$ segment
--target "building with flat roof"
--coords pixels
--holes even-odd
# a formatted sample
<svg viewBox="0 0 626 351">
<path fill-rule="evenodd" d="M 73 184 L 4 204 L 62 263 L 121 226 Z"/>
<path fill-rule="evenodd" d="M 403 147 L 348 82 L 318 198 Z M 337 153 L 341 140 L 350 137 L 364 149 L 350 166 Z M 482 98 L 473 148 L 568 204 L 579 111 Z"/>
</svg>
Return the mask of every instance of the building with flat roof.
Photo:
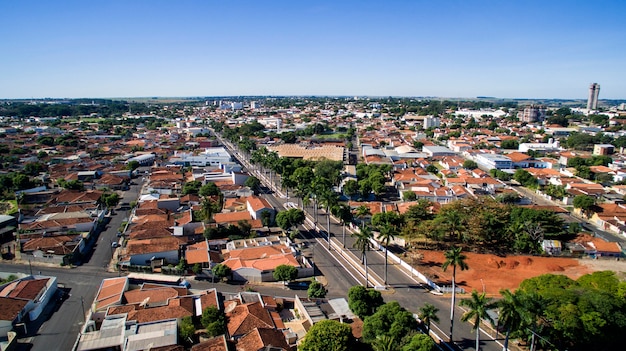
<svg viewBox="0 0 626 351">
<path fill-rule="evenodd" d="M 512 169 L 512 160 L 508 157 L 503 155 L 495 154 L 488 154 L 484 153 L 482 154 L 478 154 L 475 158 L 477 163 L 478 163 L 489 169 Z"/>
<path fill-rule="evenodd" d="M 445 156 L 452 156 L 457 154 L 452 150 L 446 147 L 441 146 L 429 145 L 428 146 L 424 146 L 422 147 L 422 151 L 430 157 Z"/>
</svg>

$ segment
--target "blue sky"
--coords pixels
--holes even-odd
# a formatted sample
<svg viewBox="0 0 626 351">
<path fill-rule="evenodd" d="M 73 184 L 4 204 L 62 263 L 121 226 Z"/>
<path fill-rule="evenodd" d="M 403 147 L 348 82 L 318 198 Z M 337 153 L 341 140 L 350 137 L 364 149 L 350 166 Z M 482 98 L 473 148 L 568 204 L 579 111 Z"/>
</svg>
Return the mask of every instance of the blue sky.
<svg viewBox="0 0 626 351">
<path fill-rule="evenodd" d="M 127 0 L 52 1 L 4 0 L 0 5 L 0 98 L 188 96 L 235 95 L 342 95 L 463 97 L 492 96 L 504 98 L 586 98 L 589 83 L 597 82 L 601 85 L 600 98 L 625 99 L 626 93 L 626 1 L 578 1 L 574 0 L 512 1 L 431 0 L 345 1 L 238 1 L 149 1 Z"/>
</svg>

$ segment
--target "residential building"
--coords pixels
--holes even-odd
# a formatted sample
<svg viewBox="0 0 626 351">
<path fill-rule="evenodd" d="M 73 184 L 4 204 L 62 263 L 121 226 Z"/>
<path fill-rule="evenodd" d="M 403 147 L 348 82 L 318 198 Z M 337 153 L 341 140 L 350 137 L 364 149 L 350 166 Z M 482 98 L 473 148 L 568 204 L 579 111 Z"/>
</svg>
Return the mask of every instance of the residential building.
<svg viewBox="0 0 626 351">
<path fill-rule="evenodd" d="M 591 83 L 589 87 L 589 94 L 587 104 L 587 109 L 590 110 L 596 110 L 597 108 L 598 100 L 600 89 L 600 85 L 597 83 Z"/>
<path fill-rule="evenodd" d="M 513 168 L 512 162 L 510 158 L 506 156 L 498 154 L 491 154 L 484 153 L 478 154 L 475 158 L 477 163 L 478 163 L 489 169 L 509 169 Z"/>
<path fill-rule="evenodd" d="M 595 144 L 594 147 L 593 151 L 593 155 L 610 155 L 614 153 L 615 149 L 614 145 L 608 144 Z"/>
</svg>

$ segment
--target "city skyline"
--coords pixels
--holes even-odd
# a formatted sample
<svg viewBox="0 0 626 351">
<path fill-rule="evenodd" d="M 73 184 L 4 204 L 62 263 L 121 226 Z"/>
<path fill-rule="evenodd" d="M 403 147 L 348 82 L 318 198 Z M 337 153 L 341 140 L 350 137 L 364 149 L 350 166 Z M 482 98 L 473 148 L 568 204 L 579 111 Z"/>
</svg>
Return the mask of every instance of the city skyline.
<svg viewBox="0 0 626 351">
<path fill-rule="evenodd" d="M 5 2 L 0 5 L 0 34 L 5 39 L 0 64 L 0 99 L 27 98 L 136 97 L 161 96 L 287 96 L 310 95 L 337 96 L 422 96 L 472 98 L 478 96 L 502 98 L 587 99 L 589 84 L 596 82 L 603 86 L 599 99 L 625 99 L 626 83 L 622 60 L 626 53 L 626 26 L 621 19 L 626 4 L 618 1 L 606 1 L 571 3 L 567 1 L 526 1 L 519 3 L 459 0 L 440 3 L 421 1 L 318 1 L 314 3 L 234 1 L 226 3 L 194 1 L 171 2 L 161 1 L 71 1 L 53 2 L 37 1 Z"/>
</svg>

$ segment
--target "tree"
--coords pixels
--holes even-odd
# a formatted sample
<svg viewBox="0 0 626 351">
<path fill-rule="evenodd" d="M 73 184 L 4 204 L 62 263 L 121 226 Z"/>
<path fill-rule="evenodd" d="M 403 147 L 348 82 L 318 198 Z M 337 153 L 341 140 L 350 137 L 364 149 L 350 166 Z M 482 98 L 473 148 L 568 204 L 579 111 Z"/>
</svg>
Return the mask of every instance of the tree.
<svg viewBox="0 0 626 351">
<path fill-rule="evenodd" d="M 309 298 L 323 298 L 326 296 L 327 292 L 326 288 L 319 282 L 317 280 L 313 279 L 312 279 L 310 284 L 307 290 L 307 294 Z"/>
<path fill-rule="evenodd" d="M 377 308 L 376 313 L 364 319 L 363 328 L 363 338 L 365 341 L 372 342 L 378 338 L 376 337 L 386 336 L 391 338 L 397 342 L 401 346 L 404 337 L 412 332 L 417 331 L 418 327 L 417 322 L 412 313 L 401 307 L 397 301 L 392 301 Z"/>
<path fill-rule="evenodd" d="M 334 206 L 332 210 L 334 215 L 340 219 L 342 226 L 342 244 L 345 249 L 346 229 L 346 224 L 352 222 L 353 216 L 350 206 L 345 204 L 339 204 L 341 205 Z"/>
<path fill-rule="evenodd" d="M 182 194 L 183 195 L 192 194 L 197 195 L 199 190 L 202 185 L 203 184 L 199 181 L 195 180 L 193 181 L 187 182 L 183 185 Z"/>
<path fill-rule="evenodd" d="M 366 217 L 371 215 L 371 212 L 368 206 L 363 205 L 358 206 L 355 211 L 355 216 L 359 219 L 361 223 L 361 227 L 364 227 L 365 223 L 365 219 Z"/>
<path fill-rule="evenodd" d="M 273 277 L 278 281 L 283 281 L 285 286 L 287 281 L 291 281 L 296 279 L 298 275 L 298 271 L 296 267 L 290 265 L 282 264 L 276 267 L 273 272 Z"/>
<path fill-rule="evenodd" d="M 259 188 L 261 184 L 260 180 L 258 178 L 251 176 L 252 177 L 248 177 L 245 182 L 244 185 L 256 192 Z"/>
<path fill-rule="evenodd" d="M 113 209 L 119 203 L 120 199 L 119 195 L 116 193 L 105 193 L 103 194 L 102 194 L 100 199 L 102 203 L 104 203 L 109 209 Z"/>
<path fill-rule="evenodd" d="M 206 334 L 211 337 L 213 337 L 224 334 L 226 331 L 226 319 L 224 313 L 219 309 L 213 306 L 209 306 L 202 311 L 201 323 L 206 330 Z"/>
<path fill-rule="evenodd" d="M 331 190 L 327 190 L 321 191 L 319 196 L 320 198 L 320 202 L 325 208 L 326 215 L 327 219 L 327 228 L 326 226 L 327 231 L 328 249 L 331 250 L 331 228 L 330 223 L 331 209 L 338 204 L 339 198 L 338 194 Z"/>
<path fill-rule="evenodd" d="M 201 202 L 201 209 L 200 211 L 202 215 L 204 221 L 208 223 L 212 220 L 212 217 L 215 212 L 218 212 L 218 208 L 217 210 L 216 205 L 210 198 L 204 197 Z"/>
<path fill-rule="evenodd" d="M 218 196 L 222 193 L 218 186 L 214 183 L 210 182 L 199 188 L 198 193 L 199 195 L 204 197 L 211 196 Z"/>
<path fill-rule="evenodd" d="M 57 180 L 57 184 L 61 187 L 70 190 L 84 191 L 84 185 L 82 181 L 76 180 L 66 181 L 66 180 L 62 178 Z M 28 177 L 22 174 L 19 174 L 24 177 L 28 180 Z M 14 184 L 18 184 L 14 178 Z M 18 189 L 23 189 L 23 188 L 18 186 Z"/>
<path fill-rule="evenodd" d="M 529 172 L 523 169 L 517 169 L 513 176 L 513 179 L 518 182 L 522 185 L 526 187 L 532 188 L 537 186 L 538 182 L 537 178 L 533 177 Z"/>
<path fill-rule="evenodd" d="M 452 294 L 451 301 L 450 324 L 449 342 L 453 342 L 453 332 L 454 314 L 455 306 L 456 284 L 455 282 L 456 278 L 456 272 L 457 266 L 462 270 L 468 269 L 468 266 L 465 261 L 466 257 L 462 252 L 462 247 L 453 247 L 444 253 L 445 260 L 442 266 L 442 270 L 445 272 L 448 266 L 452 265 L 453 269 L 452 278 Z"/>
<path fill-rule="evenodd" d="M 348 292 L 348 303 L 350 310 L 360 318 L 365 320 L 365 317 L 370 316 L 375 312 L 377 308 L 383 304 L 382 294 L 376 290 L 370 290 L 361 285 L 351 286 Z"/>
<path fill-rule="evenodd" d="M 351 198 L 359 193 L 359 186 L 357 181 L 352 179 L 350 179 L 345 182 L 342 188 L 343 193 L 347 196 Z"/>
<path fill-rule="evenodd" d="M 402 197 L 404 201 L 415 201 L 417 198 L 417 196 L 414 191 L 409 190 L 402 192 Z"/>
<path fill-rule="evenodd" d="M 181 319 L 181 320 L 178 327 L 179 333 L 181 339 L 187 341 L 191 340 L 191 339 L 195 333 L 196 330 L 192 320 L 190 316 L 186 316 Z"/>
<path fill-rule="evenodd" d="M 428 334 L 415 333 L 409 340 L 407 344 L 402 347 L 402 351 L 433 351 L 437 350 L 436 345 L 432 338 Z"/>
<path fill-rule="evenodd" d="M 507 289 L 502 289 L 500 292 L 502 299 L 497 302 L 498 308 L 498 323 L 500 327 L 504 328 L 505 332 L 505 338 L 503 347 L 503 351 L 508 351 L 508 344 L 511 332 L 518 329 L 521 323 L 521 305 L 518 296 Z"/>
<path fill-rule="evenodd" d="M 465 160 L 463 164 L 463 168 L 472 170 L 478 168 L 478 164 L 474 161 L 470 160 Z"/>
<path fill-rule="evenodd" d="M 371 240 L 373 237 L 373 233 L 370 227 L 365 226 L 351 235 L 356 239 L 353 246 L 361 252 L 361 258 L 365 268 L 365 287 L 369 287 L 369 282 L 367 260 L 366 251 L 370 249 L 371 244 Z"/>
<path fill-rule="evenodd" d="M 425 303 L 421 309 L 420 307 L 419 313 L 419 317 L 425 325 L 427 329 L 427 334 L 430 335 L 430 326 L 431 322 L 439 323 L 439 318 L 437 314 L 439 311 L 439 309 L 433 305 L 429 303 Z"/>
<path fill-rule="evenodd" d="M 279 212 L 276 216 L 275 220 L 279 227 L 284 230 L 287 231 L 304 223 L 305 219 L 305 215 L 303 211 L 299 209 L 293 208 L 288 210 Z"/>
<path fill-rule="evenodd" d="M 426 169 L 427 172 L 436 174 L 440 171 L 439 170 L 435 165 L 431 164 L 427 166 Z"/>
<path fill-rule="evenodd" d="M 503 140 L 501 143 L 501 148 L 504 149 L 518 149 L 519 145 L 519 143 L 517 140 L 513 139 L 506 139 L 508 140 Z"/>
<path fill-rule="evenodd" d="M 439 218 L 440 218 L 446 229 L 449 233 L 449 237 L 454 240 L 462 241 L 463 224 L 465 217 L 459 210 L 453 209 L 447 209 L 440 214 Z"/>
<path fill-rule="evenodd" d="M 464 313 L 461 319 L 464 322 L 472 320 L 473 325 L 473 329 L 476 333 L 476 346 L 475 350 L 479 350 L 480 344 L 480 322 L 483 318 L 493 324 L 494 324 L 493 318 L 488 314 L 488 310 L 495 308 L 496 305 L 491 298 L 488 298 L 484 292 L 479 294 L 476 290 L 473 290 L 470 299 L 463 299 L 459 305 L 468 307 L 468 311 Z"/>
<path fill-rule="evenodd" d="M 380 240 L 384 243 L 385 249 L 385 255 L 384 278 L 384 283 L 386 286 L 387 282 L 388 255 L 389 245 L 390 241 L 393 240 L 398 233 L 396 227 L 390 224 L 385 223 L 381 228 L 380 226 L 379 231 L 378 240 Z M 395 213 L 394 211 L 390 213 Z"/>
<path fill-rule="evenodd" d="M 212 275 L 220 280 L 231 275 L 232 271 L 230 267 L 226 265 L 222 264 L 216 264 L 212 269 Z"/>
<path fill-rule="evenodd" d="M 595 204 L 595 200 L 593 197 L 586 195 L 578 195 L 574 198 L 573 203 L 574 207 L 577 208 L 581 209 L 584 214 L 588 217 L 589 217 L 591 209 L 592 209 Z"/>
<path fill-rule="evenodd" d="M 130 161 L 126 164 L 126 169 L 131 171 L 131 172 L 135 170 L 140 167 L 140 163 L 138 161 L 134 160 Z"/>
<path fill-rule="evenodd" d="M 354 347 L 355 341 L 350 326 L 334 320 L 324 320 L 314 324 L 311 328 L 310 328 L 301 344 L 298 348 L 299 351 L 351 351 Z"/>
</svg>

